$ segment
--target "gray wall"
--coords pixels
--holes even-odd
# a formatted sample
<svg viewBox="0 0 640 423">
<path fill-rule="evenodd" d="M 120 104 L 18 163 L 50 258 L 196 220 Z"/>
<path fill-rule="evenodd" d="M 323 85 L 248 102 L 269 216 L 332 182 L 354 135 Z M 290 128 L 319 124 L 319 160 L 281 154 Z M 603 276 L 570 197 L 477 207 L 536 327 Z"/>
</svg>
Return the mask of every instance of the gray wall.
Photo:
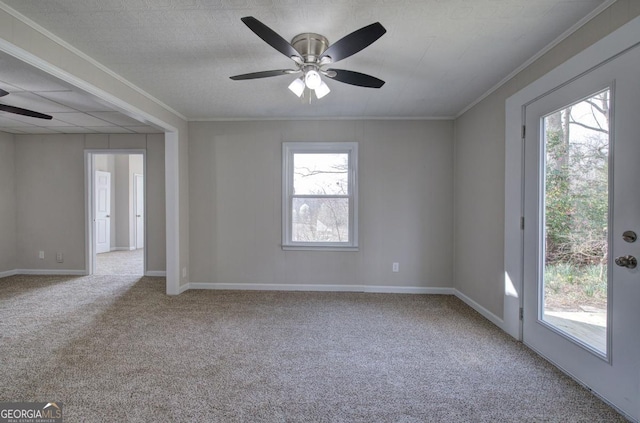
<svg viewBox="0 0 640 423">
<path fill-rule="evenodd" d="M 128 181 L 129 207 L 127 217 L 129 224 L 129 236 L 128 245 L 130 249 L 135 249 L 136 243 L 136 234 L 135 201 L 135 191 L 134 187 L 135 181 L 135 174 L 144 175 L 143 155 L 130 155 L 129 158 Z"/>
<path fill-rule="evenodd" d="M 166 224 L 165 213 L 166 209 L 165 196 L 165 157 L 164 134 L 155 134 L 146 136 L 146 158 L 145 181 L 147 230 L 145 247 L 147 251 L 147 270 L 152 271 L 165 271 L 166 267 Z"/>
<path fill-rule="evenodd" d="M 189 163 L 190 175 L 190 250 L 191 282 L 219 283 L 323 284 L 440 287 L 452 287 L 452 266 L 453 174 L 452 121 L 278 121 L 276 122 L 190 123 Z M 283 141 L 357 141 L 359 145 L 360 250 L 355 252 L 282 251 L 281 246 L 281 150 Z M 391 273 L 393 261 L 400 262 L 400 273 Z"/>
<path fill-rule="evenodd" d="M 456 262 L 454 269 L 455 288 L 497 316 L 503 316 L 504 277 L 504 195 L 505 173 L 505 103 L 506 99 L 598 40 L 640 14 L 640 2 L 636 0 L 619 0 L 606 10 L 522 71 L 500 88 L 455 120 L 455 225 L 455 256 L 465 258 Z"/>
<path fill-rule="evenodd" d="M 13 159 L 15 154 L 15 145 L 14 136 L 11 134 L 0 132 L 0 273 L 14 270 L 16 267 L 16 203 L 15 180 L 15 167 Z"/>
<path fill-rule="evenodd" d="M 114 221 L 116 229 L 116 249 L 123 250 L 128 250 L 130 246 L 129 242 L 130 234 L 129 209 L 130 205 L 129 192 L 129 155 L 116 155 L 115 160 L 115 173 L 112 177 L 113 179 L 112 186 L 115 193 L 115 204 L 112 204 L 112 210 L 114 211 L 116 218 Z"/>
<path fill-rule="evenodd" d="M 147 198 L 148 232 L 153 233 L 148 244 L 148 271 L 165 271 L 165 257 L 164 140 L 164 135 L 16 135 L 14 157 L 17 222 L 16 265 L 17 269 L 46 269 L 83 270 L 85 266 L 85 213 L 84 148 L 113 149 L 131 148 L 147 150 L 149 157 L 147 163 L 149 177 L 147 181 Z M 59 251 L 64 253 L 64 264 L 56 263 L 54 254 Z M 40 260 L 37 253 L 41 250 L 45 251 L 45 260 Z"/>
<path fill-rule="evenodd" d="M 17 265 L 19 269 L 85 269 L 84 245 L 85 241 L 84 164 L 84 137 L 80 135 L 16 135 L 15 165 L 16 169 L 17 216 Z M 56 252 L 62 252 L 64 256 L 64 263 L 56 263 L 55 256 Z M 37 257 L 40 250 L 46 252 L 43 261 Z"/>
</svg>

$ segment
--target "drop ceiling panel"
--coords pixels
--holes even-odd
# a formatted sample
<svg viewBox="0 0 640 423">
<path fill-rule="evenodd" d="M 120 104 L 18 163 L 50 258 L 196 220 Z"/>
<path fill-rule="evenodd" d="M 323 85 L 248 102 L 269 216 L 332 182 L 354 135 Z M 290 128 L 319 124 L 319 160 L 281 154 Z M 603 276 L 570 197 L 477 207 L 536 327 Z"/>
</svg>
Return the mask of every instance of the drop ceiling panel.
<svg viewBox="0 0 640 423">
<path fill-rule="evenodd" d="M 80 133 L 78 134 L 96 133 L 97 131 L 92 130 L 88 128 L 77 126 L 65 126 L 63 127 L 59 127 L 53 128 L 57 131 L 67 134 L 75 134 Z"/>
<path fill-rule="evenodd" d="M 69 126 L 74 125 L 86 127 L 93 127 L 100 126 L 109 127 L 113 125 L 105 121 L 84 113 L 74 112 L 76 113 L 51 113 L 54 118 L 66 123 L 67 124 L 63 126 Z"/>
<path fill-rule="evenodd" d="M 31 134 L 57 134 L 61 133 L 61 132 L 51 127 L 49 127 L 27 126 L 29 127 L 24 127 L 8 128 L 9 131 L 13 129 L 17 129 L 20 133 Z"/>
<path fill-rule="evenodd" d="M 134 131 L 128 129 L 123 127 L 113 126 L 114 127 L 102 126 L 97 126 L 95 127 L 85 127 L 88 129 L 92 132 L 102 133 L 107 134 L 113 134 L 130 133 L 134 133 Z"/>
<path fill-rule="evenodd" d="M 164 133 L 164 131 L 154 128 L 150 126 L 126 126 L 125 129 L 136 133 L 147 134 L 151 134 Z"/>
<path fill-rule="evenodd" d="M 89 112 L 90 115 L 115 125 L 122 126 L 142 126 L 140 122 L 128 116 L 122 114 L 118 112 Z"/>
<path fill-rule="evenodd" d="M 3 132 L 15 134 L 27 134 L 28 132 L 21 131 L 21 130 L 17 128 L 5 127 L 0 127 L 0 132 Z"/>
<path fill-rule="evenodd" d="M 75 110 L 58 103 L 49 100 L 35 93 L 23 91 L 24 92 L 16 92 L 0 98 L 0 103 L 7 104 L 22 108 L 35 110 L 42 113 L 61 112 L 73 112 Z"/>
</svg>

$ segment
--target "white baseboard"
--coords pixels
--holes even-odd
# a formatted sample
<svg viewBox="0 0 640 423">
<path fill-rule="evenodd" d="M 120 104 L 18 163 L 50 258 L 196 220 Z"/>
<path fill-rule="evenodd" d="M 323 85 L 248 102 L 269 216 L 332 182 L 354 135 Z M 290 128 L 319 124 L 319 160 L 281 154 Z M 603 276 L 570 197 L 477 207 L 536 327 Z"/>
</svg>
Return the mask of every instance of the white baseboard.
<svg viewBox="0 0 640 423">
<path fill-rule="evenodd" d="M 246 284 L 240 283 L 204 283 L 190 282 L 187 289 L 225 290 L 252 290 L 275 291 L 330 291 L 353 292 L 362 292 L 362 287 L 354 285 L 326 285 L 320 284 L 316 285 L 304 284 L 270 284 L 250 283 Z"/>
<path fill-rule="evenodd" d="M 18 274 L 16 269 L 14 269 L 12 270 L 0 272 L 0 278 L 3 278 L 16 275 L 17 274 Z"/>
<path fill-rule="evenodd" d="M 154 277 L 166 277 L 166 271 L 146 271 L 145 274 L 145 276 Z"/>
<path fill-rule="evenodd" d="M 16 269 L 14 274 L 25 275 L 59 275 L 80 276 L 84 276 L 87 274 L 85 270 L 60 269 L 59 269 Z"/>
<path fill-rule="evenodd" d="M 187 284 L 181 285 L 179 286 L 178 295 L 190 289 L 190 283 L 185 283 Z"/>
<path fill-rule="evenodd" d="M 222 283 L 205 283 L 192 282 L 181 286 L 180 293 L 190 289 L 221 290 L 253 290 L 276 291 L 307 291 L 330 292 L 352 292 L 385 293 L 420 294 L 434 294 L 453 295 L 454 291 L 453 288 L 427 287 L 399 286 L 380 286 L 358 285 L 301 284 L 260 284 Z"/>
<path fill-rule="evenodd" d="M 456 289 L 453 289 L 453 294 L 472 308 L 484 317 L 490 321 L 504 331 L 504 321 L 500 318 L 482 306 L 472 299 Z"/>
<path fill-rule="evenodd" d="M 454 295 L 454 288 L 438 287 L 425 287 L 403 286 L 372 286 L 368 285 L 363 287 L 363 292 L 372 293 L 388 293 L 411 294 L 445 295 Z"/>
</svg>

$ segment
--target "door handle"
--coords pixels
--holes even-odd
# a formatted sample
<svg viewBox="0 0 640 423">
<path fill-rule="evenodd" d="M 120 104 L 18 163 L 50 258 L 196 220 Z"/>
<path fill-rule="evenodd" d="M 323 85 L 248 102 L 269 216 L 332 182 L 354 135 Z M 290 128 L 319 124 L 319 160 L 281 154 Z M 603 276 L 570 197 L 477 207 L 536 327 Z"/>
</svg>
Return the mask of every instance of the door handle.
<svg viewBox="0 0 640 423">
<path fill-rule="evenodd" d="M 625 267 L 631 269 L 633 269 L 637 267 L 637 260 L 634 256 L 629 255 L 625 256 L 617 257 L 615 260 L 616 265 L 617 265 L 621 267 Z"/>
<path fill-rule="evenodd" d="M 136 217 L 140 217 L 142 216 L 138 214 L 137 216 L 136 214 Z"/>
<path fill-rule="evenodd" d="M 110 215 L 105 215 L 106 218 L 110 218 Z"/>
</svg>

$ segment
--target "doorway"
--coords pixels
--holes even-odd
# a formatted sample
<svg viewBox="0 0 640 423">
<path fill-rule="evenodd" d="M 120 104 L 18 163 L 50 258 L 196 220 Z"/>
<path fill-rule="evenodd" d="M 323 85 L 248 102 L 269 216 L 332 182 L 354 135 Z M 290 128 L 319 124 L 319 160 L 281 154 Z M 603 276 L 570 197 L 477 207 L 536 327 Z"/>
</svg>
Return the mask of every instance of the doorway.
<svg viewBox="0 0 640 423">
<path fill-rule="evenodd" d="M 524 180 L 524 236 L 522 337 L 524 343 L 584 384 L 627 415 L 637 419 L 640 406 L 638 379 L 640 336 L 636 326 L 640 316 L 637 300 L 640 296 L 639 270 L 636 257 L 640 257 L 640 245 L 635 234 L 640 232 L 640 194 L 636 183 L 640 178 L 640 170 L 636 163 L 640 153 L 635 126 L 640 105 L 640 92 L 635 71 L 640 65 L 640 48 L 636 47 L 528 104 L 525 109 Z"/>
<path fill-rule="evenodd" d="M 87 215 L 89 235 L 87 245 L 88 273 L 98 275 L 145 275 L 146 268 L 145 240 L 146 236 L 145 213 L 145 151 L 116 150 L 87 151 L 87 186 L 91 188 L 88 194 Z"/>
</svg>

